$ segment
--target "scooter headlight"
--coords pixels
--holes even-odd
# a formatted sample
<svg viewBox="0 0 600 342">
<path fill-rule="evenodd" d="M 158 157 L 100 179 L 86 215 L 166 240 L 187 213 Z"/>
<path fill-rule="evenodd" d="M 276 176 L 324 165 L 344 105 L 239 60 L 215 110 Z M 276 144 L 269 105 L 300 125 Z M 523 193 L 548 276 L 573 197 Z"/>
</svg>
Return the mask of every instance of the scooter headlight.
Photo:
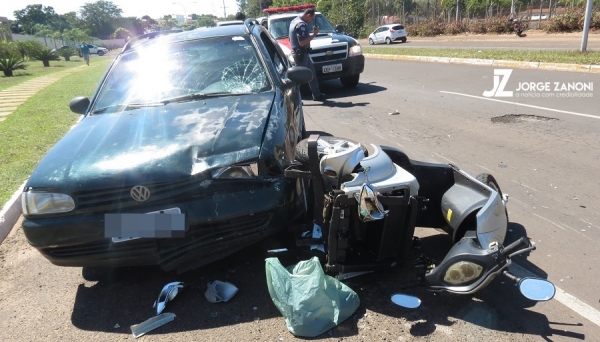
<svg viewBox="0 0 600 342">
<path fill-rule="evenodd" d="M 450 284 L 454 285 L 458 285 L 468 283 L 478 278 L 481 274 L 483 270 L 483 267 L 475 263 L 466 261 L 461 261 L 452 265 L 446 272 L 444 277 L 444 281 Z"/>
</svg>

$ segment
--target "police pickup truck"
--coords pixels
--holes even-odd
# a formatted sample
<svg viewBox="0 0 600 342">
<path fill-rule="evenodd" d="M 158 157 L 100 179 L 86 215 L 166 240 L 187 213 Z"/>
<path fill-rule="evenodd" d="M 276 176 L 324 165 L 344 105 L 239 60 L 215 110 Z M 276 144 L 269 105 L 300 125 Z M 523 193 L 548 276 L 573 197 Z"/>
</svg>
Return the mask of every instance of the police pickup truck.
<svg viewBox="0 0 600 342">
<path fill-rule="evenodd" d="M 335 28 L 320 12 L 316 12 L 315 20 L 309 25 L 308 30 L 312 33 L 312 27 L 316 24 L 320 30 L 319 35 L 311 41 L 309 54 L 312 59 L 317 78 L 321 81 L 339 78 L 344 87 L 353 87 L 358 84 L 360 76 L 364 69 L 364 59 L 361 46 L 355 38 L 342 34 L 343 27 L 339 26 Z M 276 40 L 288 58 L 292 58 L 289 36 L 289 27 L 292 20 L 308 8 L 315 8 L 313 4 L 274 8 L 269 8 L 262 11 L 268 16 L 258 19 L 261 24 L 267 28 L 270 33 Z"/>
</svg>

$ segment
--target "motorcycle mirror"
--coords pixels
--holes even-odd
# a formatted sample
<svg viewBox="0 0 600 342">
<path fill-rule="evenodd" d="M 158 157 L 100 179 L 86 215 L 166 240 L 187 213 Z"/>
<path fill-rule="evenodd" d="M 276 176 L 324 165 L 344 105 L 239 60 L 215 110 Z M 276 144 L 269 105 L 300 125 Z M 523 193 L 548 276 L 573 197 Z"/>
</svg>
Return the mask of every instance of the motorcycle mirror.
<svg viewBox="0 0 600 342">
<path fill-rule="evenodd" d="M 414 309 L 419 307 L 422 301 L 418 298 L 413 296 L 402 294 L 395 294 L 391 296 L 391 301 L 395 304 L 402 307 L 409 309 Z"/>
<path fill-rule="evenodd" d="M 553 298 L 556 292 L 555 286 L 550 282 L 546 280 L 535 278 L 523 278 L 519 283 L 519 288 L 521 293 L 527 298 L 531 300 L 540 301 L 545 301 L 549 300 Z"/>
</svg>

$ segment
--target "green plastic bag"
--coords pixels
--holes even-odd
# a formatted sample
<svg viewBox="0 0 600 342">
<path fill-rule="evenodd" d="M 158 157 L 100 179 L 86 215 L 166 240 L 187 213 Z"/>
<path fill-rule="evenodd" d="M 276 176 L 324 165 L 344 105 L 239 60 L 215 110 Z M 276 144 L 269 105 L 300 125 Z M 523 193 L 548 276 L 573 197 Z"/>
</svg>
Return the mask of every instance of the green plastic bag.
<svg viewBox="0 0 600 342">
<path fill-rule="evenodd" d="M 289 331 L 296 336 L 314 337 L 327 331 L 350 317 L 360 305 L 359 297 L 353 290 L 338 280 L 325 274 L 316 256 L 307 261 L 301 261 L 290 271 L 283 266 L 277 258 L 266 258 L 266 275 L 269 293 L 274 303 L 284 317 Z"/>
</svg>

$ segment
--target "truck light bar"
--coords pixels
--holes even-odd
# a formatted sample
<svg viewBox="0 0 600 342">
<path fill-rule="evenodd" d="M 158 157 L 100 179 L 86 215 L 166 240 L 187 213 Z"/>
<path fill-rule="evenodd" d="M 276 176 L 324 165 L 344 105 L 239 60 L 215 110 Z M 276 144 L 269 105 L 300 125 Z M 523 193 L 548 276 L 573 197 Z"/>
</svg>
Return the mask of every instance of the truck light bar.
<svg viewBox="0 0 600 342">
<path fill-rule="evenodd" d="M 279 13 L 288 12 L 293 12 L 307 9 L 311 8 L 315 8 L 315 4 L 307 4 L 305 5 L 300 5 L 283 7 L 275 8 L 268 8 L 263 10 L 264 13 L 269 14 Z"/>
</svg>

